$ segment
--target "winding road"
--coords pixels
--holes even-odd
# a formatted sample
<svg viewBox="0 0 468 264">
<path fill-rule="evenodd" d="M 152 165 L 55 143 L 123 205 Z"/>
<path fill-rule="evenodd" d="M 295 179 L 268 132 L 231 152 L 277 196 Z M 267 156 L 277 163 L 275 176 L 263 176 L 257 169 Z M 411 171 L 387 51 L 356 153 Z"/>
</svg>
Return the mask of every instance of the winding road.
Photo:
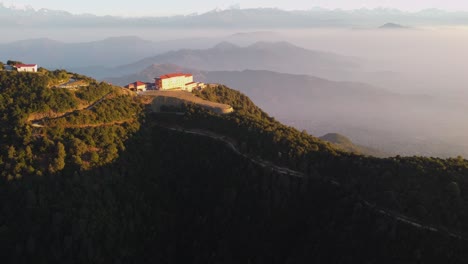
<svg viewBox="0 0 468 264">
<path fill-rule="evenodd" d="M 72 114 L 76 111 L 90 110 L 103 101 L 113 92 L 111 91 L 100 98 L 94 102 L 90 104 L 84 108 L 80 109 L 74 109 L 73 111 L 69 111 L 62 114 L 58 116 L 53 118 L 49 118 L 47 117 L 35 120 L 31 120 L 32 124 L 30 125 L 33 127 L 41 128 L 46 126 L 43 125 L 44 121 L 49 120 L 53 120 L 65 117 Z"/>
<path fill-rule="evenodd" d="M 182 133 L 206 137 L 225 143 L 233 152 L 264 168 L 268 168 L 280 174 L 301 178 L 310 177 L 304 173 L 284 167 L 278 166 L 268 161 L 266 161 L 258 157 L 253 157 L 250 155 L 245 154 L 240 151 L 232 139 L 225 136 L 219 135 L 210 131 L 180 128 L 158 125 L 159 127 L 170 130 Z M 434 226 L 424 224 L 417 220 L 385 208 L 379 206 L 364 199 L 360 199 L 362 205 L 372 209 L 376 212 L 381 215 L 422 230 L 442 234 L 450 237 L 468 242 L 468 239 L 459 234 L 447 231 L 444 229 L 438 228 Z M 335 186 L 342 186 L 339 182 L 333 179 L 321 178 L 323 180 Z"/>
</svg>

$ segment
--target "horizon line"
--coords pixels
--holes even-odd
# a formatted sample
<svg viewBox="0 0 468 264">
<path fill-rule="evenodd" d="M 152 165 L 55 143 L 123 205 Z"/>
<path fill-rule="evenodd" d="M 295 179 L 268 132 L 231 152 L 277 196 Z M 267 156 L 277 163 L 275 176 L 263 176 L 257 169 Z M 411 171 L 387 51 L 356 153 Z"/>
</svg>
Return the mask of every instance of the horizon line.
<svg viewBox="0 0 468 264">
<path fill-rule="evenodd" d="M 289 12 L 305 12 L 316 11 L 335 12 L 339 11 L 344 12 L 367 11 L 390 10 L 408 14 L 416 14 L 427 11 L 435 11 L 449 13 L 468 13 L 468 10 L 452 10 L 437 8 L 428 8 L 413 10 L 408 10 L 392 7 L 378 6 L 380 7 L 370 8 L 366 7 L 350 9 L 342 8 L 330 8 L 317 6 L 307 9 L 287 9 L 276 7 L 260 7 L 238 8 L 229 7 L 223 8 L 216 7 L 212 9 L 204 11 L 194 11 L 194 12 L 163 14 L 144 14 L 136 16 L 131 16 L 115 14 L 95 14 L 88 12 L 74 12 L 66 10 L 46 8 L 42 7 L 38 8 L 28 5 L 20 7 L 13 4 L 7 6 L 4 1 L 0 2 L 0 7 L 6 8 L 12 10 L 21 11 L 34 10 L 35 13 L 44 10 L 59 12 L 65 12 L 75 16 L 89 16 L 104 17 L 127 18 L 158 18 L 184 16 L 196 16 L 216 12 L 220 12 L 234 10 L 255 10 L 268 9 Z"/>
</svg>

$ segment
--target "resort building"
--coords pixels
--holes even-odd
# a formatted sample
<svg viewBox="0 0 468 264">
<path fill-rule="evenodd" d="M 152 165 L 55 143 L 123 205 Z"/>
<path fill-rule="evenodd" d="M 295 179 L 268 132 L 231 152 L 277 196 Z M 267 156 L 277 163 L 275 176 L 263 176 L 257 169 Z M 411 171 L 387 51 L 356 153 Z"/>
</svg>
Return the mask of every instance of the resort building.
<svg viewBox="0 0 468 264">
<path fill-rule="evenodd" d="M 205 84 L 201 83 L 194 82 L 192 74 L 178 73 L 171 73 L 173 74 L 168 74 L 160 76 L 159 78 L 155 78 L 155 84 L 157 90 L 172 90 L 176 89 L 181 90 L 186 90 L 190 92 L 194 89 L 202 86 Z"/>
</svg>

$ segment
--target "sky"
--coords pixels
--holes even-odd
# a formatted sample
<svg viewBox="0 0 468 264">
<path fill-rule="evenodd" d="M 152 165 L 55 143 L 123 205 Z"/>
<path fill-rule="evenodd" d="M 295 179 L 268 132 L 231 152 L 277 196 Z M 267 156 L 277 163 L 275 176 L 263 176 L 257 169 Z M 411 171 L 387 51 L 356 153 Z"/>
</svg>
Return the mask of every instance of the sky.
<svg viewBox="0 0 468 264">
<path fill-rule="evenodd" d="M 338 8 L 343 9 L 376 8 L 380 7 L 395 8 L 408 11 L 417 11 L 432 8 L 436 8 L 451 11 L 468 11 L 468 1 L 464 0 L 291 0 L 287 1 L 283 0 L 176 0 L 135 0 L 131 1 L 125 0 L 85 0 L 75 1 L 53 0 L 26 0 L 4 1 L 0 0 L 5 6 L 9 6 L 13 5 L 17 7 L 31 6 L 36 9 L 43 8 L 68 11 L 75 14 L 88 13 L 99 15 L 138 16 L 188 14 L 199 12 L 204 12 L 218 8 L 224 9 L 233 6 L 244 8 L 271 7 L 289 10 L 305 10 L 317 7 L 332 9 Z"/>
</svg>

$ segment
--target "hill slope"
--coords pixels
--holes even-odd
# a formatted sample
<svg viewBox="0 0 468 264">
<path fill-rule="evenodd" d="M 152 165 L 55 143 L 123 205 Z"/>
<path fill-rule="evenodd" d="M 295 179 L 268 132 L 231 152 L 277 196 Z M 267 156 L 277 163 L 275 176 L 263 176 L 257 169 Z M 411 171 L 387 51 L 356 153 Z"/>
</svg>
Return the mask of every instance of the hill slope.
<svg viewBox="0 0 468 264">
<path fill-rule="evenodd" d="M 168 263 L 308 263 L 377 263 L 383 259 L 390 263 L 438 262 L 463 263 L 468 256 L 466 240 L 460 237 L 468 233 L 466 209 L 468 182 L 468 161 L 461 159 L 392 158 L 380 159 L 346 153 L 321 140 L 280 123 L 258 108 L 247 96 L 223 86 L 209 88 L 197 94 L 204 99 L 231 105 L 237 110 L 229 115 L 219 115 L 188 105 L 184 115 L 152 114 L 145 112 L 138 99 L 105 84 L 91 82 L 90 87 L 69 91 L 49 88 L 47 83 L 55 78 L 53 73 L 21 74 L 1 72 L 0 77 L 0 113 L 2 118 L 0 156 L 1 173 L 0 250 L 5 262 L 36 262 L 59 263 L 70 262 L 129 263 L 157 262 Z M 43 120 L 43 127 L 33 127 L 27 117 L 50 109 L 57 113 L 73 112 L 55 119 Z M 94 102 L 111 91 L 110 95 L 91 109 L 77 109 L 80 100 Z"/>
<path fill-rule="evenodd" d="M 385 157 L 390 156 L 390 155 L 378 150 L 367 147 L 354 144 L 350 139 L 340 134 L 334 133 L 329 133 L 325 135 L 320 137 L 318 137 L 322 140 L 332 143 L 337 147 L 349 152 L 373 156 L 378 157 Z"/>
<path fill-rule="evenodd" d="M 0 172 L 2 178 L 11 180 L 32 174 L 41 175 L 62 170 L 68 162 L 80 167 L 87 168 L 98 166 L 111 162 L 117 157 L 118 149 L 123 147 L 126 135 L 138 128 L 138 124 L 133 123 L 138 116 L 140 106 L 123 90 L 79 75 L 66 73 L 65 71 L 42 71 L 37 73 L 0 72 L 0 105 L 1 121 L 4 125 L 0 127 L 0 132 L 3 144 L 0 149 L 0 155 L 4 157 L 0 163 L 9 168 Z M 60 81 L 59 77 L 66 76 L 65 83 L 71 76 L 76 79 L 83 78 L 90 82 L 89 86 L 74 90 L 50 88 L 50 83 L 55 83 Z M 75 135 L 77 130 L 67 128 L 76 126 L 77 128 L 91 126 L 95 127 L 94 135 Z M 115 126 L 105 126 L 109 123 L 120 123 Z M 66 157 L 64 152 L 70 152 L 74 154 Z"/>
</svg>

